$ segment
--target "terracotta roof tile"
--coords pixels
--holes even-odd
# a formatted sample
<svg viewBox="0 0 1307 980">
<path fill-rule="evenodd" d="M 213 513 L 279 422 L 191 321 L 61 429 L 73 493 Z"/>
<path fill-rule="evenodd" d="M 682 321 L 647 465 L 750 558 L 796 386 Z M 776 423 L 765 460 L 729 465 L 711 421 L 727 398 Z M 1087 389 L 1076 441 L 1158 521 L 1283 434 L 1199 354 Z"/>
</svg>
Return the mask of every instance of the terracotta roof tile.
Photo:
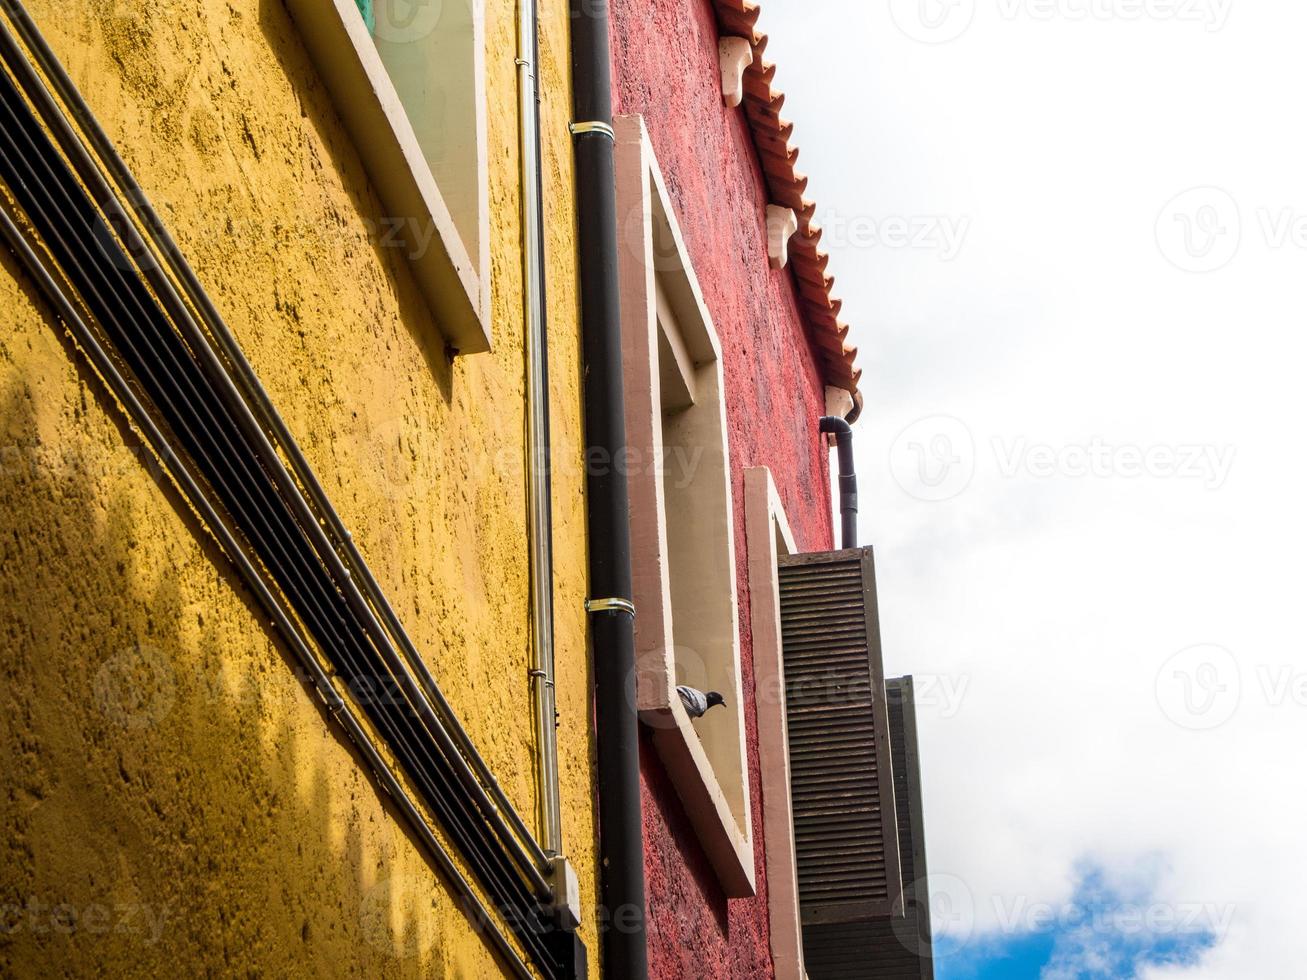
<svg viewBox="0 0 1307 980">
<path fill-rule="evenodd" d="M 745 37 L 752 46 L 754 60 L 744 73 L 744 109 L 773 202 L 794 209 L 800 226 L 790 245 L 790 259 L 800 297 L 800 305 L 808 320 L 828 382 L 856 394 L 862 371 L 856 367 L 857 348 L 847 345 L 848 327 L 838 319 L 843 302 L 833 297 L 834 278 L 825 272 L 830 257 L 818 247 L 823 233 L 814 220 L 817 205 L 805 196 L 809 179 L 794 168 L 800 151 L 790 143 L 795 125 L 779 116 L 786 97 L 774 86 L 776 66 L 763 58 L 768 38 L 757 29 L 761 7 L 750 0 L 713 0 L 722 35 Z"/>
</svg>

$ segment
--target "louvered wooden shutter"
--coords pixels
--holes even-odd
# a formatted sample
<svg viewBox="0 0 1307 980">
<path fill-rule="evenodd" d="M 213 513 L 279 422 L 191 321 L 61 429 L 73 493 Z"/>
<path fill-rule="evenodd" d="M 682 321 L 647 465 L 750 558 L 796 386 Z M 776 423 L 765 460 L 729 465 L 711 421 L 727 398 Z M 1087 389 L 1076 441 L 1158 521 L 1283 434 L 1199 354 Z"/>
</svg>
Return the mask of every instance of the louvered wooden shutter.
<svg viewBox="0 0 1307 980">
<path fill-rule="evenodd" d="M 902 881 L 872 549 L 781 557 L 779 567 L 787 718 L 800 905 L 807 959 L 809 929 L 824 924 L 865 922 L 891 916 L 902 904 Z"/>
<path fill-rule="evenodd" d="M 914 684 L 911 676 L 886 681 L 889 725 L 904 893 L 903 915 L 890 923 L 893 942 L 886 935 L 872 961 L 880 977 L 911 977 L 915 980 L 934 980 L 932 927 L 924 829 L 923 799 L 917 733 Z"/>
<path fill-rule="evenodd" d="M 912 679 L 908 677 L 886 681 L 889 729 L 904 889 L 904 904 L 895 916 L 862 922 L 811 925 L 804 929 L 805 965 L 812 980 L 934 980 L 932 936 L 923 826 L 922 798 Z"/>
</svg>

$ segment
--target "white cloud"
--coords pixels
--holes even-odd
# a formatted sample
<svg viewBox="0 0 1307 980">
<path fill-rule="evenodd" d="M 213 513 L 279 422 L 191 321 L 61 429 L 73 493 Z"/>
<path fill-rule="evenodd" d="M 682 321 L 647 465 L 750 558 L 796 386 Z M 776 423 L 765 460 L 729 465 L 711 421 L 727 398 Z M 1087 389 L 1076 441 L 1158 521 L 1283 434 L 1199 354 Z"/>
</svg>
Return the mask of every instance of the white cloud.
<svg viewBox="0 0 1307 980">
<path fill-rule="evenodd" d="M 1163 902 L 1234 904 L 1231 927 L 1196 966 L 1145 970 L 1145 980 L 1213 980 L 1298 974 L 1297 926 L 1307 907 L 1292 870 L 1307 866 L 1307 841 L 1296 828 L 1306 807 L 1307 704 L 1293 695 L 1307 668 L 1298 611 L 1307 592 L 1304 434 L 1307 339 L 1301 297 L 1307 250 L 1267 232 L 1307 214 L 1307 131 L 1294 121 L 1307 11 L 1291 5 L 1223 4 L 1222 30 L 1173 18 L 1075 17 L 1070 0 L 1050 19 L 1005 16 L 995 0 L 977 0 L 970 26 L 948 44 L 921 44 L 898 30 L 885 5 L 855 0 L 766 0 L 763 21 L 815 199 L 855 221 L 930 216 L 969 223 L 956 255 L 847 240 L 833 244 L 832 270 L 864 360 L 867 412 L 858 432 L 863 538 L 876 543 L 887 670 L 967 679 L 960 708 L 921 715 L 931 870 L 960 876 L 976 896 L 978 929 L 997 929 L 994 901 L 1065 902 L 1085 858 L 1124 870 L 1146 855 L 1165 854 L 1170 871 L 1156 884 Z M 993 443 L 1082 448 L 1097 439 L 1116 447 L 1207 447 L 1236 454 L 1219 489 L 1173 474 L 1084 474 L 1024 466 L 1007 475 Z M 905 493 L 889 457 L 900 432 L 937 415 L 961 420 L 973 437 L 975 475 L 945 502 L 923 502 Z M 1188 684 L 1239 684 L 1238 711 L 1211 732 L 1178 725 L 1158 704 L 1158 673 L 1175 653 L 1200 644 L 1232 652 L 1237 676 L 1193 675 Z M 1166 255 L 1176 241 L 1230 232 L 1229 209 L 1167 211 L 1179 194 L 1202 186 L 1224 189 L 1239 210 L 1241 241 L 1227 265 L 1208 273 L 1183 271 Z M 917 439 L 919 461 L 933 461 L 931 444 Z"/>
</svg>

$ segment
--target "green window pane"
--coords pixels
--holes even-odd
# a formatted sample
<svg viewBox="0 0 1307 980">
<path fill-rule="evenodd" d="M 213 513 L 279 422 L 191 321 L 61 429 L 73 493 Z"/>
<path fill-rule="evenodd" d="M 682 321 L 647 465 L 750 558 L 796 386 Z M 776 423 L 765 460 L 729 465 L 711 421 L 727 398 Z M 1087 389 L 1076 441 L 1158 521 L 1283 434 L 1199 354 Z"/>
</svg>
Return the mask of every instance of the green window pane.
<svg viewBox="0 0 1307 980">
<path fill-rule="evenodd" d="M 355 0 L 361 14 L 370 33 L 375 32 L 375 25 L 374 4 L 373 0 Z"/>
</svg>

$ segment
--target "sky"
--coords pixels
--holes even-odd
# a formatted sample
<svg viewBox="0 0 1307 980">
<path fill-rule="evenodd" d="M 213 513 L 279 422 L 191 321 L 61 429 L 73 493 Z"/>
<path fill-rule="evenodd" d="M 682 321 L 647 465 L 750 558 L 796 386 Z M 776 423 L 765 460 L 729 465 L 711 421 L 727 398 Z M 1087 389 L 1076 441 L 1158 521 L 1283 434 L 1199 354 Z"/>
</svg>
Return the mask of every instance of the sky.
<svg viewBox="0 0 1307 980">
<path fill-rule="evenodd" d="M 1307 127 L 1302 124 L 1304 5 L 1221 0 L 764 0 L 762 21 L 820 222 L 863 369 L 866 411 L 857 428 L 861 541 L 875 545 L 887 674 L 917 677 L 930 871 L 941 980 L 1100 980 L 1237 980 L 1300 977 L 1307 811 L 1307 662 L 1299 613 L 1307 587 L 1302 363 L 1307 362 L 1302 288 L 1307 270 Z"/>
</svg>

